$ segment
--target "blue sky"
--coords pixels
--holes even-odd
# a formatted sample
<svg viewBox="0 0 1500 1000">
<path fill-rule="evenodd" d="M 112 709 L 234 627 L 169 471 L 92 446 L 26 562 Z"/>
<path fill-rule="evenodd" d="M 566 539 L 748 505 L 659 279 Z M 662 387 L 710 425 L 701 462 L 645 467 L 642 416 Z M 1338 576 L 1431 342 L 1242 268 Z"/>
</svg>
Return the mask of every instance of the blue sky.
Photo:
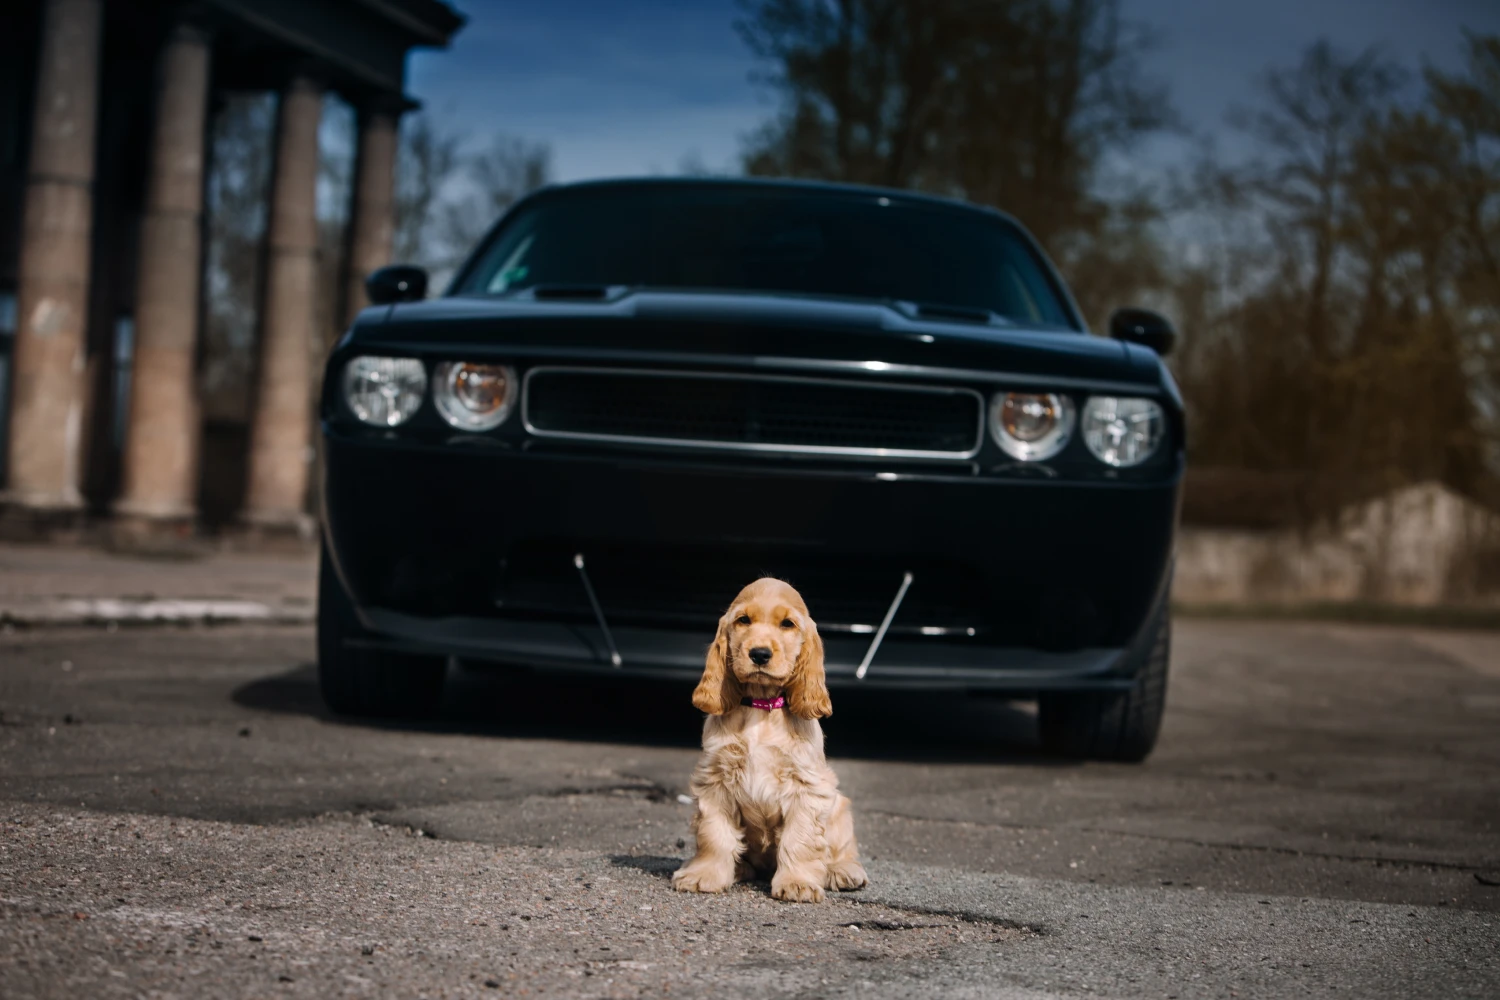
<svg viewBox="0 0 1500 1000">
<path fill-rule="evenodd" d="M 408 89 L 441 124 L 480 138 L 498 130 L 551 145 L 557 180 L 676 171 L 685 157 L 694 157 L 715 170 L 736 167 L 741 138 L 774 111 L 774 101 L 749 79 L 755 65 L 732 27 L 739 10 L 733 0 L 456 0 L 454 5 L 470 19 L 448 52 L 418 52 L 411 58 Z M 1374 44 L 1413 67 L 1425 60 L 1443 66 L 1456 65 L 1461 27 L 1500 33 L 1500 1 L 1482 0 L 1123 0 L 1125 15 L 1154 27 L 1162 39 L 1149 68 L 1169 85 L 1176 106 L 1190 126 L 1220 133 L 1227 108 L 1253 98 L 1253 79 L 1269 65 L 1293 63 L 1306 43 L 1324 35 L 1347 50 Z M 1171 144 L 1158 148 L 1162 157 L 1172 156 Z"/>
</svg>

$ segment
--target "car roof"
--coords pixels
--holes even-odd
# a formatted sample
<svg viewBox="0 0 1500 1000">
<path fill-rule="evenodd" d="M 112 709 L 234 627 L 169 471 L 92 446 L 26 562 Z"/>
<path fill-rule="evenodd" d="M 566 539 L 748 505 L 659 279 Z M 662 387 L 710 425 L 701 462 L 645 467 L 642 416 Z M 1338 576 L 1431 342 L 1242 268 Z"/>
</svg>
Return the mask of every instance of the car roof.
<svg viewBox="0 0 1500 1000">
<path fill-rule="evenodd" d="M 1009 213 L 958 198 L 907 189 L 799 178 L 713 177 L 694 176 L 676 177 L 653 176 L 637 177 L 626 176 L 545 185 L 529 197 L 560 195 L 576 191 L 661 187 L 784 190 L 837 195 L 855 195 L 888 198 L 910 204 L 979 214 L 999 219 L 1024 230 L 1024 226 Z"/>
</svg>

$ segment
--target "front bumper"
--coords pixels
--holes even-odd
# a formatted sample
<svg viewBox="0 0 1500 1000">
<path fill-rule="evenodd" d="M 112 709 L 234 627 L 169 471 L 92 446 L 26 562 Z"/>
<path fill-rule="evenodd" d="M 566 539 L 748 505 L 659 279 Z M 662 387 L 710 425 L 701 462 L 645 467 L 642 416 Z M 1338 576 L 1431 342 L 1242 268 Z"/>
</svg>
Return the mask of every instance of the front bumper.
<svg viewBox="0 0 1500 1000">
<path fill-rule="evenodd" d="M 375 646 L 545 669 L 615 672 L 568 556 L 587 553 L 626 671 L 641 676 L 696 679 L 722 607 L 755 575 L 780 575 L 801 588 L 823 632 L 829 684 L 1013 691 L 1122 689 L 1131 681 L 1143 630 L 1167 599 L 1181 470 L 1157 482 L 1003 479 L 964 469 L 914 469 L 576 448 L 454 442 L 440 447 L 338 426 L 325 426 L 324 524 L 330 556 Z M 862 683 L 852 677 L 904 569 L 916 573 L 911 595 Z M 652 593 L 680 581 L 686 565 L 698 573 L 684 591 L 652 605 Z"/>
<path fill-rule="evenodd" d="M 607 648 L 598 629 L 543 622 L 496 622 L 470 618 L 426 619 L 370 608 L 364 618 L 379 637 L 359 641 L 365 647 L 407 653 L 455 656 L 468 661 L 486 661 L 539 669 L 696 682 L 703 669 L 709 637 L 679 630 L 618 627 L 611 629 L 623 662 L 620 668 L 611 667 Z M 1130 688 L 1135 660 L 1131 649 L 1091 648 L 1065 652 L 999 647 L 935 647 L 917 640 L 886 640 L 863 680 L 854 674 L 869 644 L 869 637 L 840 636 L 825 638 L 825 671 L 829 686 L 934 690 L 973 690 L 1033 693 L 1040 691 L 1116 691 Z"/>
</svg>

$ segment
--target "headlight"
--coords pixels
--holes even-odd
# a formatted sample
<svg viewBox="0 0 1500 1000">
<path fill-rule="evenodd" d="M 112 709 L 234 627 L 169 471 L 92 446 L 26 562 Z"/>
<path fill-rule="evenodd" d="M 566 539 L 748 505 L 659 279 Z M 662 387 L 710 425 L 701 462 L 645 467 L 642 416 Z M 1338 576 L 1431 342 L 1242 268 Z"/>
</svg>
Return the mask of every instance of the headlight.
<svg viewBox="0 0 1500 1000">
<path fill-rule="evenodd" d="M 345 367 L 343 379 L 344 396 L 348 406 L 360 421 L 376 426 L 395 427 L 407 421 L 420 407 L 425 389 L 426 373 L 423 363 L 417 359 L 363 356 L 354 358 Z"/>
<path fill-rule="evenodd" d="M 1116 467 L 1130 467 L 1144 462 L 1155 453 L 1164 434 L 1165 424 L 1163 409 L 1155 402 L 1147 399 L 1096 396 L 1090 398 L 1084 406 L 1081 423 L 1083 436 L 1088 449 L 1101 461 Z"/>
<path fill-rule="evenodd" d="M 1055 394 L 1002 393 L 993 398 L 990 410 L 991 431 L 1000 447 L 1012 457 L 1025 461 L 1039 461 L 1053 457 L 1065 447 L 1072 434 L 1075 421 L 1074 405 L 1068 397 Z"/>
<path fill-rule="evenodd" d="M 467 431 L 485 431 L 500 425 L 510 413 L 517 390 L 517 380 L 515 370 L 509 366 L 464 362 L 447 362 L 436 365 L 433 376 L 434 400 L 441 415 L 453 427 Z"/>
</svg>

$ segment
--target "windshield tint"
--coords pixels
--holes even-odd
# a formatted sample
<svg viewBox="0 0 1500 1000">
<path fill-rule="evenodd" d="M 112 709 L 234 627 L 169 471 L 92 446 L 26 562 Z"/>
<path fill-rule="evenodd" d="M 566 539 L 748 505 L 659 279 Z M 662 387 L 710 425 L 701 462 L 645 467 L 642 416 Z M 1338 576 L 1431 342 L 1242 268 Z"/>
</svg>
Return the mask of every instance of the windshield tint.
<svg viewBox="0 0 1500 1000">
<path fill-rule="evenodd" d="M 609 285 L 819 294 L 988 310 L 1023 324 L 1073 325 L 1040 261 L 1014 227 L 995 217 L 866 194 L 767 188 L 662 185 L 575 190 L 544 197 L 519 210 L 483 251 L 455 291 L 460 294 L 506 294 L 542 285 Z"/>
</svg>

